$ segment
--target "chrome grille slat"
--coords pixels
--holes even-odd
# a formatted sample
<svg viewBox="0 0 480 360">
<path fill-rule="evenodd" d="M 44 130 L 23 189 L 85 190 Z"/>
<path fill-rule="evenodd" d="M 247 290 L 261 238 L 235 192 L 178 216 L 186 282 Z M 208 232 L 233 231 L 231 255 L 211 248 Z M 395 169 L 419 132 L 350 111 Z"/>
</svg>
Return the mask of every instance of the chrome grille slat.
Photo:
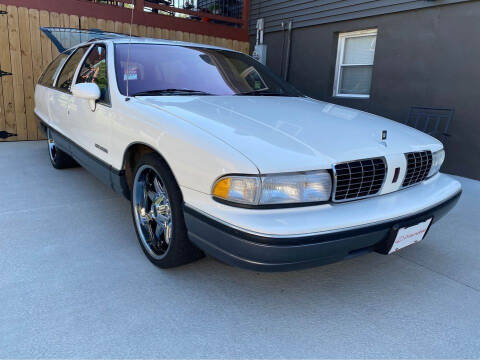
<svg viewBox="0 0 480 360">
<path fill-rule="evenodd" d="M 360 162 L 361 166 L 361 177 L 360 184 L 358 188 L 358 193 L 357 191 L 356 197 L 359 197 L 359 193 L 360 193 L 363 182 L 364 171 L 363 168 L 362 162 Z"/>
<path fill-rule="evenodd" d="M 407 187 L 413 185 L 422 181 L 426 178 L 429 172 L 432 165 L 432 155 L 431 151 L 423 151 L 421 152 L 414 152 L 406 153 L 405 156 L 407 163 L 407 169 L 405 177 L 401 187 Z"/>
<path fill-rule="evenodd" d="M 334 165 L 334 192 L 332 198 L 334 202 L 339 202 L 358 199 L 372 196 L 377 194 L 382 187 L 386 176 L 386 163 L 384 158 L 372 158 L 347 162 Z"/>
<path fill-rule="evenodd" d="M 371 166 L 373 167 L 373 179 L 375 179 L 376 173 L 376 169 L 375 165 Z M 372 191 L 373 187 L 373 181 L 370 185 L 367 195 Z"/>
</svg>

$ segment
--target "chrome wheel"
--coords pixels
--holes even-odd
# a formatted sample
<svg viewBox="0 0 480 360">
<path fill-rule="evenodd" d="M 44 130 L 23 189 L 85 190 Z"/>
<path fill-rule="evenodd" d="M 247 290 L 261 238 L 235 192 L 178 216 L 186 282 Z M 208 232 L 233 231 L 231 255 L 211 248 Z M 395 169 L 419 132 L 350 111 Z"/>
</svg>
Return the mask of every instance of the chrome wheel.
<svg viewBox="0 0 480 360">
<path fill-rule="evenodd" d="M 138 233 L 144 247 L 154 259 L 161 259 L 166 253 L 169 247 L 173 234 L 172 214 L 170 205 L 170 201 L 164 183 L 160 175 L 154 168 L 148 165 L 143 165 L 138 170 L 134 179 L 132 204 L 135 221 Z"/>
<path fill-rule="evenodd" d="M 47 131 L 47 137 L 49 153 L 50 158 L 52 162 L 55 162 L 57 152 L 56 149 L 55 143 L 51 135 L 50 130 L 49 128 Z"/>
</svg>

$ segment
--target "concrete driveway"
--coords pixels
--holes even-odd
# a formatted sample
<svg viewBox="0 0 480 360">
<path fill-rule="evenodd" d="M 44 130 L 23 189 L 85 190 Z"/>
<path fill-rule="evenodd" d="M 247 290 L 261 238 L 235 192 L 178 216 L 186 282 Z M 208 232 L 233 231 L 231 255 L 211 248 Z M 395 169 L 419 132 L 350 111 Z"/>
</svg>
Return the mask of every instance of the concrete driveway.
<svg viewBox="0 0 480 360">
<path fill-rule="evenodd" d="M 148 262 L 137 243 L 127 202 L 81 168 L 59 171 L 50 167 L 45 142 L 0 143 L 0 358 L 48 358 L 133 358 L 173 357 L 246 358 L 364 357 L 401 358 L 405 357 L 480 358 L 480 182 L 461 178 L 464 193 L 457 207 L 432 229 L 427 239 L 392 256 L 372 254 L 324 267 L 287 273 L 257 273 L 229 267 L 210 258 L 173 270 L 161 271 Z"/>
</svg>

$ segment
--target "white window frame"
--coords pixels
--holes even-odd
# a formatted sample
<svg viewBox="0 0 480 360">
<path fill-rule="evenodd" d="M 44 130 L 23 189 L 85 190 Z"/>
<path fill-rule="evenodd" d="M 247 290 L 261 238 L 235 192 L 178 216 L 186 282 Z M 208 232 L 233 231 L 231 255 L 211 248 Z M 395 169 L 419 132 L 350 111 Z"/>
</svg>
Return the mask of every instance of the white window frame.
<svg viewBox="0 0 480 360">
<path fill-rule="evenodd" d="M 335 97 L 360 98 L 370 98 L 370 94 L 351 94 L 339 93 L 340 80 L 341 68 L 344 67 L 352 66 L 369 65 L 374 66 L 374 61 L 370 64 L 349 64 L 347 65 L 342 63 L 344 58 L 345 41 L 347 38 L 369 36 L 373 35 L 377 36 L 377 29 L 368 29 L 364 30 L 342 33 L 339 34 L 338 43 L 336 64 L 335 69 L 335 73 L 333 95 Z"/>
</svg>

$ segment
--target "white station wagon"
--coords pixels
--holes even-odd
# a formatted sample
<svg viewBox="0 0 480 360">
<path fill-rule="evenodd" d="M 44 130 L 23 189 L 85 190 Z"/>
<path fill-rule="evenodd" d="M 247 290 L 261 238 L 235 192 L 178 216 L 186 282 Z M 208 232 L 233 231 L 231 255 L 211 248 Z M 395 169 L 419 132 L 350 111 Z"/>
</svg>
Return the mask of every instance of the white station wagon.
<svg viewBox="0 0 480 360">
<path fill-rule="evenodd" d="M 130 200 L 134 224 L 141 247 L 150 261 L 163 268 L 181 265 L 208 254 L 226 263 L 255 270 L 271 271 L 296 269 L 329 263 L 372 251 L 388 254 L 423 239 L 430 226 L 453 207 L 461 193 L 460 183 L 439 171 L 445 156 L 442 144 L 428 135 L 393 121 L 360 111 L 308 98 L 249 56 L 231 50 L 205 45 L 140 38 L 106 38 L 81 44 L 60 54 L 47 68 L 36 86 L 35 113 L 47 135 L 50 161 L 58 169 L 81 165 Z"/>
</svg>

